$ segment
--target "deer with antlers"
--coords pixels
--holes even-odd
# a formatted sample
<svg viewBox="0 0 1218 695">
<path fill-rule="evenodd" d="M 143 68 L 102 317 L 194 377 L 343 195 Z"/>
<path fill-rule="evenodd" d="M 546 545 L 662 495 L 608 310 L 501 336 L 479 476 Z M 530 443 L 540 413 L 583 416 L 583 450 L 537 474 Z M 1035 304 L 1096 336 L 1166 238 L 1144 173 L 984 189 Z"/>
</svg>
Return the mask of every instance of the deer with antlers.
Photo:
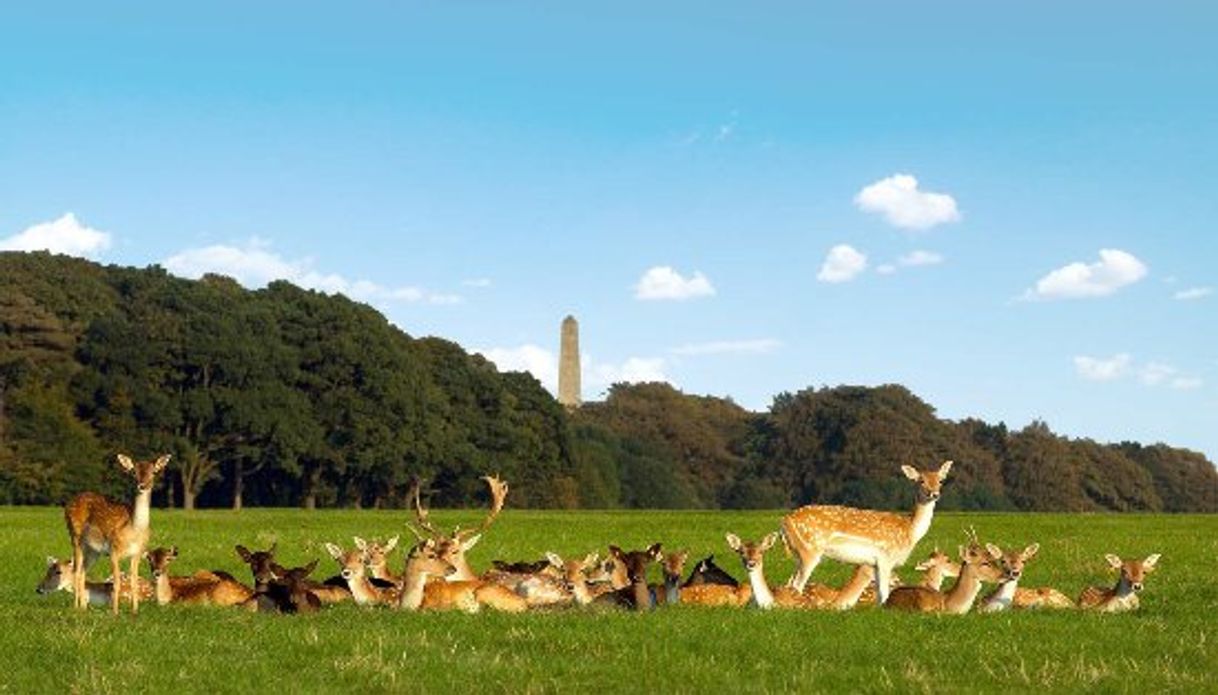
<svg viewBox="0 0 1218 695">
<path fill-rule="evenodd" d="M 901 587 L 893 590 L 884 604 L 885 608 L 922 612 L 957 614 L 967 613 L 972 607 L 982 587 L 982 581 L 997 581 L 999 575 L 992 562 L 996 559 L 991 552 L 974 544 L 960 548 L 961 568 L 960 574 L 952 588 L 946 592 L 938 591 L 923 586 Z"/>
<path fill-rule="evenodd" d="M 490 527 L 502 510 L 509 488 L 508 484 L 496 476 L 488 475 L 481 478 L 487 483 L 491 496 L 491 505 L 487 515 L 477 528 L 464 530 L 458 526 L 449 534 L 442 533 L 431 524 L 428 509 L 423 506 L 421 499 L 421 482 L 416 479 L 412 488 L 416 518 L 416 524 L 407 523 L 407 527 L 422 541 L 432 541 L 437 555 L 453 566 L 455 572 L 444 577 L 448 581 L 470 581 L 479 579 L 470 566 L 465 554 L 476 545 L 481 538 L 481 534 Z"/>
<path fill-rule="evenodd" d="M 108 554 L 111 559 L 111 577 L 119 578 L 121 560 L 130 558 L 129 590 L 132 612 L 138 612 L 140 593 L 137 588 L 140 561 L 150 536 L 150 507 L 153 485 L 157 476 L 165 469 L 171 458 L 168 453 L 152 461 L 137 463 L 125 454 L 118 454 L 117 460 L 123 470 L 135 479 L 137 492 L 134 503 L 129 505 L 113 501 L 95 492 L 83 492 L 74 497 L 65 505 L 64 515 L 73 549 L 74 582 L 75 606 L 80 609 L 88 608 L 88 595 L 86 584 L 86 573 L 101 554 Z M 112 592 L 112 613 L 118 614 L 120 592 Z"/>
<path fill-rule="evenodd" d="M 916 544 L 929 530 L 936 503 L 941 494 L 941 487 L 952 466 L 952 461 L 946 461 L 937 470 L 921 472 L 907 465 L 901 468 L 904 475 L 918 485 L 917 499 L 913 514 L 908 516 L 887 512 L 829 505 L 811 505 L 795 510 L 783 518 L 780 531 L 786 548 L 796 556 L 798 566 L 787 585 L 801 593 L 812 572 L 824 556 L 855 565 L 872 565 L 875 570 L 875 587 L 878 602 L 885 603 L 889 591 L 893 569 L 904 564 Z"/>
<path fill-rule="evenodd" d="M 1078 600 L 1078 608 L 1103 612 L 1124 612 L 1138 609 L 1140 604 L 1138 593 L 1142 590 L 1146 575 L 1155 570 L 1161 555 L 1156 553 L 1149 556 L 1142 560 L 1123 560 L 1112 553 L 1104 556 L 1111 568 L 1119 572 L 1119 577 L 1115 586 L 1110 589 L 1096 586 L 1089 587 L 1082 592 Z"/>
</svg>

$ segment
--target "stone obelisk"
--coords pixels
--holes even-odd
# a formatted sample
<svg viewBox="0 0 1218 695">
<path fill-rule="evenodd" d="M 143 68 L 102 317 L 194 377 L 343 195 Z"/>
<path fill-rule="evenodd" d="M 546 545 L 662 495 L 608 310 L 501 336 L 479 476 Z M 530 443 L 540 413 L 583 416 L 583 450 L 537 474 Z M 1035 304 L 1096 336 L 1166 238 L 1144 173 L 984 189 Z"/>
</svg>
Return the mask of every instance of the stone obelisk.
<svg viewBox="0 0 1218 695">
<path fill-rule="evenodd" d="M 569 315 L 562 321 L 561 332 L 559 373 L 558 390 L 558 402 L 568 408 L 577 408 L 582 404 L 581 391 L 581 370 L 579 348 L 579 330 L 578 323 L 573 316 Z"/>
</svg>

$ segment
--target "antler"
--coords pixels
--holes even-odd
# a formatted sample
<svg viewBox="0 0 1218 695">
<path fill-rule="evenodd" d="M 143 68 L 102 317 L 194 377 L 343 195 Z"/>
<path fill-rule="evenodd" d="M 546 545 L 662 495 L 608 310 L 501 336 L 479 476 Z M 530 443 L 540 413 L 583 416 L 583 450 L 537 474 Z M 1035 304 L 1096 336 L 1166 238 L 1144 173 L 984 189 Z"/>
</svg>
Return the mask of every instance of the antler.
<svg viewBox="0 0 1218 695">
<path fill-rule="evenodd" d="M 974 525 L 970 525 L 965 532 L 966 537 L 973 547 L 980 547 L 981 545 Z"/>
<path fill-rule="evenodd" d="M 453 538 L 461 538 L 484 531 L 492 524 L 502 509 L 509 490 L 508 483 L 502 480 L 496 475 L 488 475 L 480 478 L 486 482 L 490 491 L 492 501 L 488 515 L 476 529 L 468 530 L 454 529 Z"/>
<path fill-rule="evenodd" d="M 433 539 L 443 534 L 433 527 L 428 518 L 428 510 L 421 504 L 421 480 L 416 476 L 413 481 L 411 490 L 408 496 L 413 497 L 416 517 L 418 526 L 406 521 L 406 526 L 420 540 Z"/>
</svg>

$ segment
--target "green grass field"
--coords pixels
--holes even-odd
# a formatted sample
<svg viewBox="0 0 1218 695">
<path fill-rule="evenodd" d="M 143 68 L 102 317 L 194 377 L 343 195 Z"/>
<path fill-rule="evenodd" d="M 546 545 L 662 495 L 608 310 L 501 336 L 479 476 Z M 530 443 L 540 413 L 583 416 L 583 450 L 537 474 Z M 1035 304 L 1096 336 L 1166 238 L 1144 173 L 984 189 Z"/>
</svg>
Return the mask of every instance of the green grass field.
<svg viewBox="0 0 1218 695">
<path fill-rule="evenodd" d="M 1041 542 L 1041 553 L 1029 565 L 1023 585 L 1052 585 L 1074 597 L 1085 584 L 1112 582 L 1102 556 L 1164 554 L 1135 614 L 1103 615 L 1068 612 L 949 616 L 893 614 L 867 606 L 845 614 L 671 607 L 646 614 L 568 611 L 519 615 L 391 612 L 344 605 L 310 616 L 277 616 L 214 608 L 162 607 L 143 603 L 140 615 L 115 618 L 102 609 L 76 614 L 65 593 L 44 598 L 33 591 L 45 568 L 44 556 L 68 554 L 69 545 L 59 509 L 0 508 L 0 551 L 7 560 L 0 568 L 0 692 L 42 692 L 437 691 L 551 692 L 560 690 L 633 691 L 1004 691 L 1033 688 L 1056 692 L 1214 691 L 1218 666 L 1218 516 L 939 514 L 909 565 L 938 545 L 955 549 L 973 524 L 983 539 L 1003 545 Z M 565 555 L 603 549 L 611 542 L 633 549 L 660 540 L 667 549 L 688 547 L 694 559 L 712 551 L 738 578 L 744 575 L 722 538 L 726 530 L 752 539 L 776 528 L 780 512 L 528 512 L 507 510 L 469 556 L 479 572 L 495 558 L 532 559 L 549 549 Z M 153 510 L 153 545 L 177 544 L 181 551 L 176 573 L 219 567 L 248 580 L 248 572 L 232 551 L 234 543 L 263 547 L 277 539 L 285 566 L 322 557 L 316 576 L 328 576 L 337 569 L 320 545 L 328 540 L 350 546 L 352 534 L 380 538 L 403 531 L 404 512 L 259 510 L 184 513 Z M 786 579 L 793 564 L 778 550 L 767 555 L 767 573 L 775 584 Z M 840 584 L 849 569 L 827 560 L 812 579 Z M 471 523 L 481 513 L 435 511 L 432 518 L 444 524 Z"/>
</svg>

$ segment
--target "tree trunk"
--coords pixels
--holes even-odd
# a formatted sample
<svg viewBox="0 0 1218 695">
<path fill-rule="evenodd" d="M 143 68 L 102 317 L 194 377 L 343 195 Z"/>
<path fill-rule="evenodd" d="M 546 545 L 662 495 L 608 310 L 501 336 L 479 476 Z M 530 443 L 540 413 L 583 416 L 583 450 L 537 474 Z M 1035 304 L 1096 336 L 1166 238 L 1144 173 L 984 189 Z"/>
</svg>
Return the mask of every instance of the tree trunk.
<svg viewBox="0 0 1218 695">
<path fill-rule="evenodd" d="M 191 511 L 195 509 L 195 493 L 188 485 L 183 485 L 183 510 Z"/>
<path fill-rule="evenodd" d="M 312 465 L 305 477 L 305 489 L 303 499 L 303 507 L 307 510 L 312 510 L 316 509 L 317 490 L 320 474 L 320 468 Z"/>
<path fill-rule="evenodd" d="M 233 480 L 233 488 L 232 511 L 241 511 L 243 502 L 243 492 L 244 470 L 243 460 L 239 459 L 234 463 Z"/>
</svg>

